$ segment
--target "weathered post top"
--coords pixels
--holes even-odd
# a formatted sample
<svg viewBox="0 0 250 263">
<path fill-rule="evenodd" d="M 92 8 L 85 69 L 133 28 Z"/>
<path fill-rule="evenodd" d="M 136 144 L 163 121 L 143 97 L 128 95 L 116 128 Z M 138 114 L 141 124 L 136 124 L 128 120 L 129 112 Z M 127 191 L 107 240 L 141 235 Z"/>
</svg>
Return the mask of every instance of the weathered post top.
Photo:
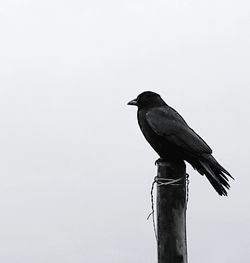
<svg viewBox="0 0 250 263">
<path fill-rule="evenodd" d="M 161 160 L 157 162 L 158 167 L 157 178 L 158 183 L 157 192 L 157 225 L 158 247 L 158 263 L 187 263 L 186 221 L 186 167 L 184 161 L 175 161 Z M 181 179 L 174 183 L 174 179 Z"/>
</svg>

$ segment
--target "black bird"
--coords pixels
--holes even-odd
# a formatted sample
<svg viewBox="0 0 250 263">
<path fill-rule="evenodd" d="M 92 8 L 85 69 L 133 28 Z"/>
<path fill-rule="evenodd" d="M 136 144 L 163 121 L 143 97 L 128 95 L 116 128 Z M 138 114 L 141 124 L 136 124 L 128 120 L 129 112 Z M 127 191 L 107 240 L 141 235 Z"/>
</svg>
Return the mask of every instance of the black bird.
<svg viewBox="0 0 250 263">
<path fill-rule="evenodd" d="M 212 150 L 204 140 L 191 128 L 188 125 L 178 112 L 166 104 L 159 94 L 150 91 L 146 91 L 138 95 L 138 97 L 127 104 L 130 105 L 134 105 L 138 107 L 137 117 L 140 128 L 143 134 L 148 142 L 162 159 L 184 160 L 191 164 L 201 175 L 205 175 L 219 195 L 227 195 L 226 189 L 230 188 L 227 176 L 233 178 L 228 171 L 221 166 L 212 155 Z"/>
</svg>

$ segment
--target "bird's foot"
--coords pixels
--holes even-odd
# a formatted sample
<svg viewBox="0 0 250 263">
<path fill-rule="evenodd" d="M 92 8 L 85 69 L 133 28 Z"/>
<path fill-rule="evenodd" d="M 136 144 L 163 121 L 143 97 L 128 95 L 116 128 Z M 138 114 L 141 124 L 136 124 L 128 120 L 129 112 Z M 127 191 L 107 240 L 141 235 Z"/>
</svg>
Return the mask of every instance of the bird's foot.
<svg viewBox="0 0 250 263">
<path fill-rule="evenodd" d="M 163 162 L 167 162 L 166 161 L 164 158 L 160 158 L 155 161 L 155 165 L 158 165 Z"/>
</svg>

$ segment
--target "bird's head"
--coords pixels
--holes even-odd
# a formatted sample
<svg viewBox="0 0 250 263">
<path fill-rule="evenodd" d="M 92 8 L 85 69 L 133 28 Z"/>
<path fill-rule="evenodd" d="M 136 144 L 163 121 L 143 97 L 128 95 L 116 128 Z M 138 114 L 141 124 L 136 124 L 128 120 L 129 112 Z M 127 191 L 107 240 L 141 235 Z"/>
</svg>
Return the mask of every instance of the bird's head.
<svg viewBox="0 0 250 263">
<path fill-rule="evenodd" d="M 156 93 L 151 91 L 146 91 L 138 95 L 136 99 L 130 101 L 128 104 L 129 105 L 137 106 L 138 108 L 153 107 L 162 106 L 167 104 L 162 100 L 162 99 L 159 94 Z"/>
</svg>

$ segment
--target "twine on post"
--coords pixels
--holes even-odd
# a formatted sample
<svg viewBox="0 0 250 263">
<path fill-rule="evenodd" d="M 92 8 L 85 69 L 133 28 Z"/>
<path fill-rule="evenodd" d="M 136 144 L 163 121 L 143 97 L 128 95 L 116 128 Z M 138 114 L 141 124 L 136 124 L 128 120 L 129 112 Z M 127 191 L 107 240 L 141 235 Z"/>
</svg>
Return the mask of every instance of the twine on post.
<svg viewBox="0 0 250 263">
<path fill-rule="evenodd" d="M 161 178 L 157 176 L 154 179 L 152 183 L 150 194 L 151 196 L 151 211 L 147 218 L 148 221 L 151 216 L 152 216 L 153 225 L 156 241 L 158 241 L 157 233 L 156 229 L 155 216 L 154 201 L 154 197 L 153 193 L 155 184 L 157 184 L 157 186 L 177 186 L 182 185 L 180 182 L 184 180 L 186 180 L 186 202 L 188 202 L 189 194 L 189 174 L 186 173 L 186 178 L 180 177 L 182 178 L 175 179 Z"/>
</svg>

